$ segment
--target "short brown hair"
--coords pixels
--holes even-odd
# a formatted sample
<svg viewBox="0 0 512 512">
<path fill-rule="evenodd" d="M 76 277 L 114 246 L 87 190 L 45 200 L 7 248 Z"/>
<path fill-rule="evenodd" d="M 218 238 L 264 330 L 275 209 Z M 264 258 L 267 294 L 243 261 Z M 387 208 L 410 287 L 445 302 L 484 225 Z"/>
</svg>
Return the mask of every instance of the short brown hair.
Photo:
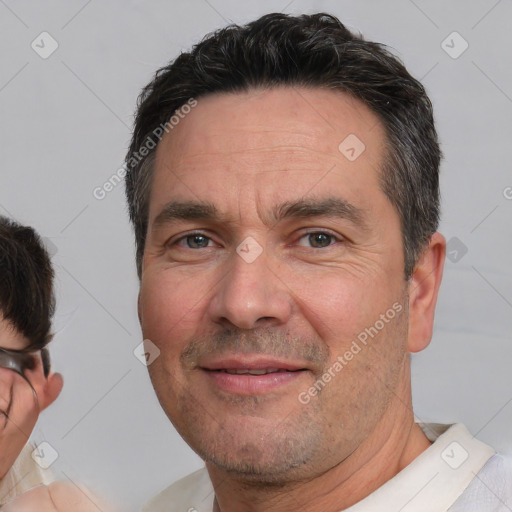
<svg viewBox="0 0 512 512">
<path fill-rule="evenodd" d="M 14 221 L 0 215 L 0 311 L 4 319 L 10 323 L 14 329 L 26 337 L 29 341 L 29 345 L 24 351 L 34 351 L 42 349 L 48 344 L 52 337 L 51 330 L 51 321 L 55 308 L 55 299 L 53 289 L 54 273 L 49 255 L 41 239 L 33 228 L 21 225 Z M 43 360 L 46 374 L 49 369 L 48 353 L 43 353 Z"/>
</svg>

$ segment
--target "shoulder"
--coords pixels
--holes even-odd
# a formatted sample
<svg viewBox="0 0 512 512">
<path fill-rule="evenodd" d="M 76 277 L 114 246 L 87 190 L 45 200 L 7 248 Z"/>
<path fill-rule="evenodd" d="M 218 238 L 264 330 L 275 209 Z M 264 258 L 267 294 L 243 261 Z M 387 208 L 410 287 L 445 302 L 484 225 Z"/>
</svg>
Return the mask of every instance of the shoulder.
<svg viewBox="0 0 512 512">
<path fill-rule="evenodd" d="M 63 482 L 54 482 L 47 486 L 42 485 L 24 493 L 2 508 L 2 512 L 68 512 L 72 510 L 74 512 L 97 512 L 98 509 L 96 505 L 87 494 L 75 485 Z"/>
<path fill-rule="evenodd" d="M 475 476 L 464 492 L 450 510 L 450 512 L 481 512 L 485 510 L 496 512 L 509 512 L 512 508 L 512 455 L 494 454 Z"/>
<path fill-rule="evenodd" d="M 491 483 L 504 489 L 508 489 L 512 495 L 512 455 L 507 455 L 498 453 L 489 459 L 489 460 L 477 475 L 478 478 L 482 480 L 483 483 Z"/>
<path fill-rule="evenodd" d="M 143 512 L 211 512 L 213 507 L 213 500 L 214 498 L 213 487 L 209 478 L 206 468 L 203 468 L 175 482 L 149 501 L 144 507 Z"/>
<path fill-rule="evenodd" d="M 21 494 L 15 499 L 6 504 L 2 509 L 3 512 L 55 512 L 58 510 L 53 502 L 49 486 L 41 485 Z"/>
</svg>

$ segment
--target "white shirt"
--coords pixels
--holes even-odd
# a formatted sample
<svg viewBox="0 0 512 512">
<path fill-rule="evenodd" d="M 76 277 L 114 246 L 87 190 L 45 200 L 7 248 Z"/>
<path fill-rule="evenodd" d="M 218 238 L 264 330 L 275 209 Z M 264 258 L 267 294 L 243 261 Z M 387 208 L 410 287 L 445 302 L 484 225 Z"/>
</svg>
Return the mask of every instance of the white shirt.
<svg viewBox="0 0 512 512">
<path fill-rule="evenodd" d="M 23 449 L 11 468 L 0 482 L 0 506 L 10 501 L 24 492 L 32 488 L 43 484 L 47 485 L 53 481 L 53 475 L 49 469 L 44 470 L 32 459 L 31 454 L 34 449 L 29 443 Z"/>
<path fill-rule="evenodd" d="M 463 425 L 420 424 L 425 434 L 433 444 L 400 472 L 367 497 L 344 511 L 349 512 L 381 512 L 385 511 L 418 512 L 512 512 L 512 462 L 495 453 L 492 448 L 474 438 Z M 204 468 L 173 484 L 147 503 L 143 512 L 213 512 L 214 491 L 206 469 Z"/>
</svg>

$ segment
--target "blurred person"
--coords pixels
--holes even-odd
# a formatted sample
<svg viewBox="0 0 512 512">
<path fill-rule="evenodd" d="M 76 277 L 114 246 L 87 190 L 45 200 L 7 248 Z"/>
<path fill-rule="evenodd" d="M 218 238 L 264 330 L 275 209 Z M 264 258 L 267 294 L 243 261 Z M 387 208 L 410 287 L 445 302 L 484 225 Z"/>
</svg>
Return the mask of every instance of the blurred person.
<svg viewBox="0 0 512 512">
<path fill-rule="evenodd" d="M 58 397 L 63 385 L 62 375 L 51 371 L 49 354 L 46 346 L 51 340 L 51 319 L 54 309 L 53 279 L 54 275 L 49 256 L 39 237 L 32 228 L 23 226 L 0 215 L 0 500 L 1 504 L 34 486 L 49 483 L 48 471 L 44 471 L 31 457 L 32 447 L 28 441 L 40 413 Z"/>
<path fill-rule="evenodd" d="M 23 226 L 0 215 L 0 505 L 5 512 L 88 512 L 97 511 L 98 499 L 71 483 L 55 482 L 50 470 L 44 469 L 35 462 L 40 454 L 36 451 L 33 459 L 32 453 L 34 449 L 28 441 L 40 413 L 57 399 L 63 387 L 62 375 L 51 371 L 49 353 L 46 345 L 52 340 L 51 321 L 55 306 L 53 287 L 54 274 L 49 255 L 36 232 L 31 227 Z"/>
<path fill-rule="evenodd" d="M 327 14 L 292 16 L 272 13 L 244 26 L 233 25 L 212 34 L 160 70 L 140 94 L 131 144 L 126 159 L 126 193 L 136 241 L 136 261 L 140 284 L 138 311 L 148 357 L 148 371 L 161 406 L 181 436 L 204 459 L 206 467 L 170 486 L 146 505 L 146 512 L 195 511 L 199 512 L 372 511 L 484 512 L 512 510 L 512 472 L 510 461 L 473 437 L 463 426 L 416 423 L 411 398 L 410 355 L 429 345 L 446 250 L 445 238 L 438 232 L 440 151 L 431 104 L 424 88 L 385 47 L 352 33 L 336 18 Z"/>
</svg>

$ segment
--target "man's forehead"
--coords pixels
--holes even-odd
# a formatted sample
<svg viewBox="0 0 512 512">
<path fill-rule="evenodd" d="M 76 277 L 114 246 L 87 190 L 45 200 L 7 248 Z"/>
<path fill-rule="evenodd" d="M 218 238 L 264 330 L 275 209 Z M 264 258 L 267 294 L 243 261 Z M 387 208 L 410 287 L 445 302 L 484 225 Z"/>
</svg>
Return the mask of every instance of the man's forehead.
<svg viewBox="0 0 512 512">
<path fill-rule="evenodd" d="M 279 88 L 265 91 L 212 95 L 198 100 L 198 105 L 158 144 L 150 206 L 150 216 L 153 220 L 163 211 L 164 205 L 172 201 L 214 201 L 217 208 L 238 208 L 241 215 L 254 204 L 261 218 L 279 217 L 275 209 L 287 202 L 294 203 L 303 198 L 320 197 L 324 200 L 333 198 L 350 203 L 362 210 L 368 206 L 370 191 L 379 192 L 379 170 L 381 166 L 384 143 L 380 124 L 376 117 L 365 105 L 345 94 L 321 89 Z"/>
<path fill-rule="evenodd" d="M 186 155 L 190 158 L 206 153 L 214 155 L 219 152 L 283 149 L 290 143 L 320 151 L 337 150 L 340 143 L 350 134 L 357 135 L 367 147 L 383 142 L 384 130 L 377 116 L 362 102 L 347 93 L 320 88 L 290 87 L 282 86 L 268 89 L 253 89 L 241 92 L 212 94 L 198 98 L 196 107 L 181 119 L 178 125 L 165 134 L 157 149 L 157 154 L 169 145 L 178 158 Z"/>
</svg>

